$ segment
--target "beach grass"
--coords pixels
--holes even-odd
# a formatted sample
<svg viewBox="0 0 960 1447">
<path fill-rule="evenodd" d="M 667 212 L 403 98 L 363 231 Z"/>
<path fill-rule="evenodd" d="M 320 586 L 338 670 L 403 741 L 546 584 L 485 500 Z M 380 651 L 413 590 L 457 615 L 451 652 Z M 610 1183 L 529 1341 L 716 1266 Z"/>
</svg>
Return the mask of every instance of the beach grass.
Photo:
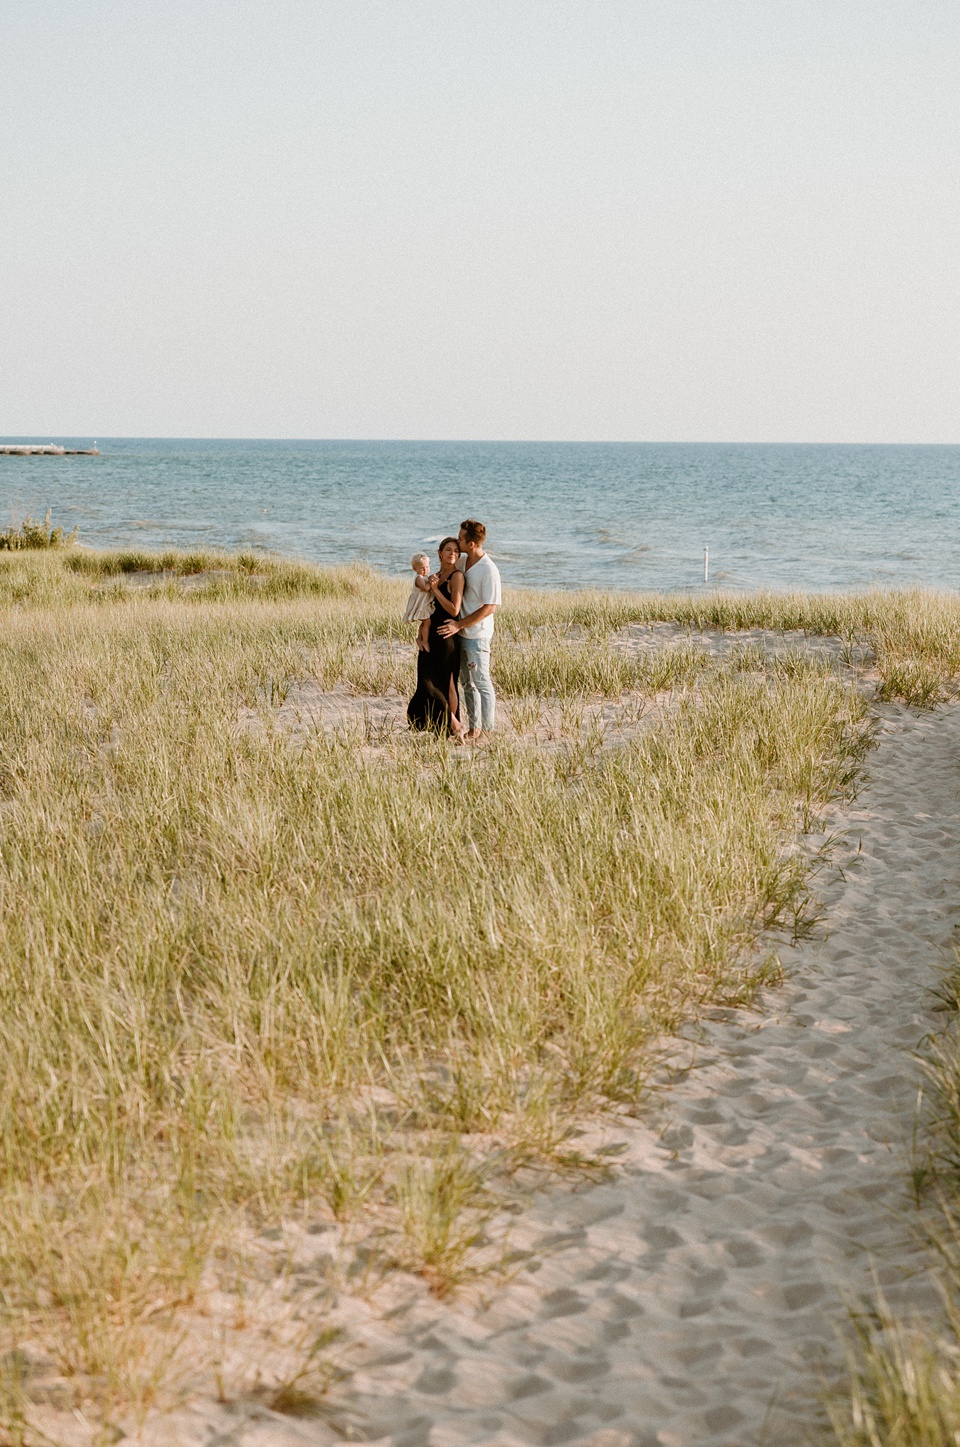
<svg viewBox="0 0 960 1447">
<path fill-rule="evenodd" d="M 889 1309 L 880 1294 L 871 1313 L 857 1320 L 848 1351 L 848 1392 L 831 1396 L 828 1403 L 833 1439 L 843 1447 L 945 1447 L 960 1440 L 960 1375 L 956 1366 L 960 1349 L 960 1323 L 955 1276 L 946 1290 L 941 1322 L 937 1324 L 915 1318 L 905 1319 Z"/>
<path fill-rule="evenodd" d="M 746 1000 L 773 968 L 765 930 L 801 930 L 812 915 L 810 860 L 795 842 L 829 804 L 854 792 L 871 732 L 863 684 L 841 669 L 795 654 L 778 661 L 742 648 L 725 661 L 709 656 L 695 632 L 636 656 L 618 647 L 618 630 L 636 622 L 821 631 L 873 650 L 879 692 L 946 692 L 960 669 L 956 601 L 939 593 L 738 600 L 518 593 L 508 596 L 496 651 L 497 680 L 521 724 L 484 751 L 455 750 L 434 736 L 387 735 L 374 746 L 315 726 L 292 737 L 279 717 L 283 701 L 306 680 L 365 696 L 413 689 L 412 639 L 399 621 L 404 586 L 365 569 L 327 570 L 255 557 L 58 553 L 54 550 L 0 558 L 0 1043 L 0 1245 L 4 1378 L 0 1416 L 9 1435 L 34 1409 L 29 1362 L 52 1360 L 65 1398 L 105 1422 L 152 1411 L 183 1372 L 183 1342 L 198 1368 L 196 1320 L 247 1311 L 255 1277 L 236 1242 L 291 1217 L 380 1223 L 383 1260 L 420 1273 L 441 1294 L 468 1276 L 504 1161 L 567 1161 L 571 1124 L 615 1102 L 635 1103 L 648 1085 L 656 1041 L 707 1000 Z M 613 747 L 580 720 L 589 700 L 625 697 L 664 705 Z M 324 1376 L 314 1337 L 286 1345 L 269 1390 L 296 1392 L 301 1370 Z M 528 727 L 548 698 L 566 710 L 567 728 L 545 749 Z"/>
<path fill-rule="evenodd" d="M 526 647 L 513 655 L 532 671 L 562 641 L 566 646 L 558 667 L 570 674 L 569 654 L 584 660 L 584 689 L 605 672 L 612 687 L 617 682 L 608 662 L 597 661 L 595 649 L 632 623 L 675 622 L 690 628 L 694 644 L 700 630 L 711 628 L 730 632 L 763 629 L 837 638 L 852 647 L 868 648 L 877 672 L 879 698 L 899 699 L 925 707 L 953 693 L 960 674 L 960 596 L 952 592 L 914 588 L 814 594 L 785 592 L 652 594 L 507 590 L 500 635 Z M 0 574 L 0 605 L 28 600 L 35 605 L 64 606 L 90 602 L 128 601 L 142 593 L 201 604 L 215 601 L 356 600 L 361 607 L 332 610 L 324 620 L 324 643 L 360 646 L 386 639 L 405 640 L 408 635 L 399 620 L 404 585 L 366 568 L 322 568 L 254 553 L 97 551 L 75 547 L 8 558 Z M 502 660 L 502 688 L 510 686 L 511 672 Z"/>
<path fill-rule="evenodd" d="M 920 1228 L 930 1252 L 943 1306 L 933 1319 L 895 1312 L 879 1291 L 871 1312 L 856 1316 L 848 1347 L 847 1389 L 827 1400 L 835 1439 L 843 1447 L 887 1447 L 934 1447 L 960 1441 L 960 956 L 957 966 L 944 982 L 940 997 L 946 1024 L 925 1046 L 920 1057 L 926 1080 L 915 1151 L 914 1182 L 919 1204 L 927 1204 Z"/>
<path fill-rule="evenodd" d="M 72 547 L 77 537 L 77 529 L 66 535 L 62 526 L 52 524 L 50 509 L 40 521 L 28 516 L 24 517 L 19 524 L 12 522 L 9 528 L 0 530 L 0 551 L 12 552 L 30 550 L 64 549 Z"/>
</svg>

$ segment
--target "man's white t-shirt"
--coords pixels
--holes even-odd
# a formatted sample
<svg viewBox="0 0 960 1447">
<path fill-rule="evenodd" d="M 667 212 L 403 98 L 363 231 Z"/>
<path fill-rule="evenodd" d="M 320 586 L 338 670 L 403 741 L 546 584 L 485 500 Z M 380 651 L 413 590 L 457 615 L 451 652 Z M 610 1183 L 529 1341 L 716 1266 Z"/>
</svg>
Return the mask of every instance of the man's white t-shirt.
<svg viewBox="0 0 960 1447">
<path fill-rule="evenodd" d="M 462 619 L 486 604 L 501 605 L 501 580 L 498 568 L 485 552 L 470 568 L 466 568 L 467 556 L 462 554 L 456 566 L 466 577 L 460 613 Z M 462 637 L 491 640 L 494 632 L 494 614 L 490 615 L 460 631 Z"/>
</svg>

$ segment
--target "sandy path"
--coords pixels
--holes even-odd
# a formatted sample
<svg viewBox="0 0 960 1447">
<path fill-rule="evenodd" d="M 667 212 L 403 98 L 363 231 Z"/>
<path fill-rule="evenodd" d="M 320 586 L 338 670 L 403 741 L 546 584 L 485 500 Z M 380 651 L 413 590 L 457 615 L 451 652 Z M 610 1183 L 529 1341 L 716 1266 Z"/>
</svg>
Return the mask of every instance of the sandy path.
<svg viewBox="0 0 960 1447">
<path fill-rule="evenodd" d="M 889 711 L 866 788 L 847 817 L 855 852 L 827 890 L 829 935 L 786 954 L 790 983 L 765 997 L 761 1013 L 719 1011 L 700 1027 L 699 1065 L 669 1091 L 659 1128 L 628 1122 L 623 1176 L 589 1190 L 541 1196 L 519 1222 L 513 1239 L 534 1252 L 527 1269 L 477 1314 L 438 1305 L 420 1295 L 375 1332 L 368 1329 L 369 1359 L 343 1400 L 341 1427 L 368 1438 L 390 1437 L 397 1447 L 450 1447 L 491 1440 L 549 1444 L 593 1438 L 599 1444 L 743 1444 L 786 1441 L 810 1408 L 811 1362 L 836 1360 L 832 1322 L 843 1316 L 843 1302 L 869 1289 L 871 1259 L 889 1291 L 915 1263 L 904 1219 L 912 1207 L 904 1172 L 919 1079 L 910 1053 L 935 1020 L 929 993 L 948 957 L 960 911 L 960 706 L 920 717 Z M 287 1432 L 274 1420 L 243 1431 L 244 1443 Z M 295 1429 L 301 1441 L 330 1436 L 301 1422 Z M 899 1289 L 919 1298 L 928 1287 L 909 1282 Z"/>
<path fill-rule="evenodd" d="M 811 1417 L 817 1365 L 827 1372 L 840 1358 L 834 1329 L 847 1303 L 870 1291 L 872 1269 L 892 1298 L 933 1305 L 909 1231 L 912 1203 L 906 1171 L 919 1076 L 911 1051 L 937 1020 L 930 992 L 942 975 L 960 919 L 960 705 L 917 717 L 905 709 L 887 709 L 868 784 L 840 823 L 850 829 L 850 847 L 824 887 L 828 932 L 783 954 L 790 981 L 765 995 L 757 1012 L 716 1010 L 689 1036 L 696 1063 L 665 1093 L 658 1118 L 617 1120 L 614 1135 L 626 1145 L 616 1179 L 571 1193 L 542 1193 L 515 1223 L 512 1244 L 531 1253 L 519 1275 L 481 1308 L 437 1303 L 411 1278 L 396 1279 L 388 1315 L 357 1307 L 345 1361 L 355 1372 L 335 1393 L 326 1421 L 295 1421 L 259 1408 L 207 1421 L 208 1447 L 275 1447 L 388 1438 L 393 1447 L 451 1447 L 591 1442 L 591 1447 L 744 1447 L 802 1441 Z"/>
</svg>

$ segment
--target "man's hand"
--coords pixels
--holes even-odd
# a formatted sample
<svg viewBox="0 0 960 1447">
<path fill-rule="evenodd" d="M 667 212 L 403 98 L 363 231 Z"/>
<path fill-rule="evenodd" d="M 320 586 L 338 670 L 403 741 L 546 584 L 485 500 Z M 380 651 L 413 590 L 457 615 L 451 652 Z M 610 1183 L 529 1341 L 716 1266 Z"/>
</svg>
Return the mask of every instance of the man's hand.
<svg viewBox="0 0 960 1447">
<path fill-rule="evenodd" d="M 461 624 L 456 620 L 451 620 L 439 626 L 437 631 L 439 636 L 446 638 L 451 637 L 460 631 Z"/>
</svg>

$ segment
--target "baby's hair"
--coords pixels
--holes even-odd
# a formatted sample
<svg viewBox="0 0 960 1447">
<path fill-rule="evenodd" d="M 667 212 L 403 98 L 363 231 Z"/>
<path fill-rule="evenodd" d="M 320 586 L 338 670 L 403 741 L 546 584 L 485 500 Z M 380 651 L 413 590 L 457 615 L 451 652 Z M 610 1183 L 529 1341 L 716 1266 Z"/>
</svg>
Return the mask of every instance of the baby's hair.
<svg viewBox="0 0 960 1447">
<path fill-rule="evenodd" d="M 430 561 L 429 557 L 425 553 L 420 553 L 414 554 L 410 561 L 411 566 L 415 571 L 420 563 L 426 563 L 429 568 Z"/>
</svg>

